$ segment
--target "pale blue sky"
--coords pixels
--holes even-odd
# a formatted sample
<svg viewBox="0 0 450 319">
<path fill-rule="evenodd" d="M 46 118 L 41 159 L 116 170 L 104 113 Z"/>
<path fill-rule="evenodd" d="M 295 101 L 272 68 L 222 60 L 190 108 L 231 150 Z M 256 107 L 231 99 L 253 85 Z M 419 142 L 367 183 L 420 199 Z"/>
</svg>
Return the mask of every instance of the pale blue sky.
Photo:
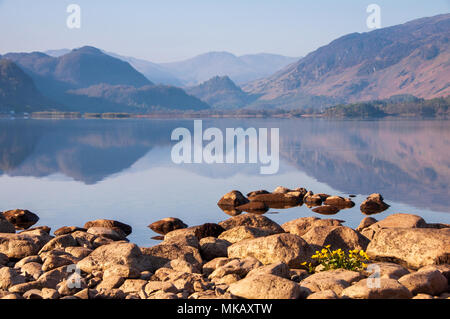
<svg viewBox="0 0 450 319">
<path fill-rule="evenodd" d="M 366 32 L 367 6 L 372 3 L 380 4 L 382 17 L 382 27 L 398 24 L 417 18 L 450 12 L 450 0 L 316 0 L 312 1 L 288 0 L 165 0 L 158 1 L 146 0 L 0 0 L 0 53 L 24 51 L 42 51 L 50 49 L 73 48 L 85 45 L 92 45 L 111 52 L 142 58 L 155 62 L 169 62 L 187 58 L 210 51 L 228 51 L 238 55 L 265 52 L 297 57 L 302 56 L 340 36 L 353 32 Z M 66 28 L 66 7 L 72 3 L 80 4 L 82 11 L 82 25 L 80 30 Z"/>
</svg>

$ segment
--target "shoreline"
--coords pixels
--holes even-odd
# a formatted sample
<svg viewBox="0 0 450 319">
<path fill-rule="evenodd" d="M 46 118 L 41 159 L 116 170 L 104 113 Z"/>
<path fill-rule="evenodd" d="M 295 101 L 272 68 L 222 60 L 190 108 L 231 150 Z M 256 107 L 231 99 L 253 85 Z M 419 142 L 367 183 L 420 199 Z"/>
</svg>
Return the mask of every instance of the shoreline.
<svg viewBox="0 0 450 319">
<path fill-rule="evenodd" d="M 5 299 L 265 299 L 369 299 L 378 298 L 409 299 L 450 299 L 448 281 L 450 274 L 450 224 L 428 223 L 420 216 L 407 214 L 392 214 L 381 220 L 373 218 L 374 214 L 389 207 L 380 194 L 371 194 L 359 208 L 367 215 L 355 229 L 343 225 L 344 221 L 330 218 L 306 217 L 295 219 L 280 225 L 265 216 L 263 212 L 268 206 L 305 204 L 323 212 L 354 207 L 351 198 L 312 193 L 300 188 L 292 190 L 280 186 L 272 192 L 256 191 L 245 196 L 238 191 L 233 191 L 223 196 L 217 204 L 223 209 L 236 210 L 235 215 L 221 222 L 190 226 L 176 218 L 164 218 L 147 226 L 163 239 L 159 244 L 149 247 L 140 247 L 126 240 L 133 230 L 128 224 L 113 220 L 96 220 L 87 222 L 82 226 L 65 226 L 52 232 L 48 226 L 32 227 L 40 218 L 28 210 L 13 210 L 0 214 L 0 298 Z M 380 281 L 376 288 L 366 284 L 375 269 Z M 330 263 L 330 257 L 341 259 L 343 264 Z"/>
</svg>

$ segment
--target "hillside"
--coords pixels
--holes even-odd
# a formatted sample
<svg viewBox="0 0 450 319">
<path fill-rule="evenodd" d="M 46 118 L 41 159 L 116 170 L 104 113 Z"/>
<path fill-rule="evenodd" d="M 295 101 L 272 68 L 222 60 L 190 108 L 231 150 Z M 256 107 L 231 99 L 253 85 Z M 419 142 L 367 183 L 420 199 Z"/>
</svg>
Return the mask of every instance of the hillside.
<svg viewBox="0 0 450 319">
<path fill-rule="evenodd" d="M 193 86 L 208 80 L 215 76 L 228 76 L 233 81 L 238 84 L 246 83 L 272 74 L 289 64 L 295 62 L 297 58 L 284 57 L 279 55 L 265 54 L 247 55 L 239 57 L 229 52 L 209 52 L 184 61 L 169 63 L 164 63 L 160 65 L 171 71 L 175 76 L 183 81 L 186 86 Z"/>
<path fill-rule="evenodd" d="M 427 99 L 450 95 L 450 46 L 448 29 L 450 31 L 450 13 L 429 18 L 418 19 L 404 24 L 363 33 L 355 33 L 344 36 L 317 50 L 272 76 L 246 85 L 243 89 L 249 93 L 263 95 L 258 102 L 273 106 L 281 105 L 287 102 L 296 104 L 297 96 L 317 96 L 333 99 L 342 103 L 383 99 L 395 95 L 408 94 Z M 303 103 L 297 103 L 303 106 L 308 106 Z M 331 105 L 331 102 L 323 105 Z"/>
<path fill-rule="evenodd" d="M 200 110 L 210 108 L 209 105 L 192 96 L 188 95 L 182 89 L 170 86 L 154 85 L 145 86 L 138 88 L 132 86 L 99 84 L 86 88 L 67 91 L 72 98 L 88 98 L 97 101 L 102 101 L 115 106 L 115 111 L 119 109 L 126 112 L 146 112 L 163 108 L 175 110 Z M 94 110 L 96 112 L 104 112 L 103 108 Z"/>
<path fill-rule="evenodd" d="M 30 77 L 26 74 L 14 63 L 6 59 L 0 59 L 0 112 L 7 112 L 11 111 L 22 112 L 27 112 L 34 111 L 44 106 L 48 102 L 38 91 Z"/>
<path fill-rule="evenodd" d="M 235 109 L 243 107 L 257 98 L 242 91 L 229 77 L 225 76 L 221 77 L 217 76 L 197 86 L 191 87 L 186 89 L 186 92 L 198 98 L 212 106 L 213 108 L 224 109 Z"/>
</svg>

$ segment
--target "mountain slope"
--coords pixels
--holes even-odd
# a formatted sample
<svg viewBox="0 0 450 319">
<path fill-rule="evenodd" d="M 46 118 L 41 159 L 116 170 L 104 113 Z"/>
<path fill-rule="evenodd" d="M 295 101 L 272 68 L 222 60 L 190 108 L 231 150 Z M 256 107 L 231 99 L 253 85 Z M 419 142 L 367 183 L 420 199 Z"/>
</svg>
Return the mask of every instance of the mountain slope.
<svg viewBox="0 0 450 319">
<path fill-rule="evenodd" d="M 26 74 L 14 63 L 6 59 L 0 59 L 0 112 L 18 111 L 23 112 L 27 112 L 35 110 L 39 107 L 41 107 L 48 102 L 37 90 L 31 78 Z"/>
<path fill-rule="evenodd" d="M 124 112 L 145 112 L 162 108 L 178 110 L 200 110 L 210 108 L 209 105 L 192 96 L 188 95 L 182 89 L 170 86 L 154 85 L 145 86 L 138 88 L 132 86 L 99 84 L 86 88 L 68 91 L 69 94 L 74 98 L 78 97 L 91 99 L 108 102 L 117 107 L 122 108 Z M 95 112 L 103 112 L 106 110 L 96 108 Z"/>
<path fill-rule="evenodd" d="M 257 98 L 242 91 L 240 87 L 236 86 L 229 77 L 225 76 L 221 77 L 217 76 L 197 86 L 186 89 L 186 92 L 200 99 L 215 108 L 228 109 L 234 109 L 243 107 Z"/>
<path fill-rule="evenodd" d="M 266 101 L 276 105 L 278 99 L 291 99 L 298 95 L 322 96 L 336 99 L 342 102 L 351 102 L 387 98 L 393 95 L 410 94 L 426 99 L 450 95 L 450 44 L 449 39 L 450 13 L 429 18 L 418 19 L 404 24 L 360 34 L 355 33 L 344 36 L 317 50 L 272 76 L 246 85 L 244 91 L 262 95 L 259 102 Z"/>
<path fill-rule="evenodd" d="M 184 61 L 160 64 L 171 72 L 177 77 L 184 81 L 187 86 L 197 85 L 215 76 L 228 76 L 236 83 L 241 84 L 267 76 L 277 71 L 283 67 L 297 60 L 296 58 L 293 58 L 270 54 L 250 55 L 239 57 L 227 52 L 209 52 Z"/>
<path fill-rule="evenodd" d="M 52 57 L 41 52 L 23 53 L 8 53 L 4 57 L 13 61 L 23 69 L 27 74 L 31 76 L 39 90 L 45 95 L 58 101 L 64 100 L 64 92 L 70 89 L 87 87 L 97 84 L 104 83 L 112 85 L 125 85 L 140 86 L 153 84 L 140 73 L 131 67 L 128 63 L 109 56 L 97 49 L 92 47 L 81 47 L 83 48 L 73 50 L 69 53 L 58 57 Z"/>
</svg>

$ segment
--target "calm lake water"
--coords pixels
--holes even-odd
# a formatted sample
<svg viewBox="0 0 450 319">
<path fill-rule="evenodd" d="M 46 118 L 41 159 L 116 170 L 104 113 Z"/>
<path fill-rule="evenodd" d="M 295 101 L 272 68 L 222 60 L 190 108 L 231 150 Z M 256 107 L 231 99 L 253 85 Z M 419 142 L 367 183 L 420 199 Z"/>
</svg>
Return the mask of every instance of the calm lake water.
<svg viewBox="0 0 450 319">
<path fill-rule="evenodd" d="M 156 244 L 150 237 L 157 235 L 145 226 L 152 222 L 170 216 L 179 218 L 189 225 L 220 221 L 229 218 L 216 204 L 222 195 L 234 189 L 247 193 L 254 190 L 265 189 L 271 191 L 280 185 L 292 188 L 304 187 L 317 193 L 346 196 L 354 193 L 356 206 L 330 217 L 315 214 L 305 205 L 284 210 L 271 210 L 265 215 L 279 223 L 301 217 L 312 216 L 343 219 L 349 227 L 356 227 L 364 216 L 359 210 L 359 205 L 371 193 L 380 192 L 392 208 L 374 217 L 381 219 L 392 213 L 409 213 L 421 215 L 426 221 L 450 223 L 450 122 L 418 120 L 350 121 L 313 119 L 205 119 L 202 127 L 218 127 L 225 132 L 225 128 L 254 127 L 280 128 L 280 169 L 276 175 L 259 175 L 260 164 L 174 164 L 171 159 L 171 149 L 175 143 L 170 140 L 172 130 L 179 127 L 193 128 L 193 120 L 16 120 L 0 119 L 0 211 L 18 208 L 28 209 L 40 215 L 39 225 L 48 225 L 54 230 L 62 226 L 82 226 L 86 221 L 100 218 L 115 219 L 130 224 L 134 232 L 128 237 L 131 241 L 144 246 Z"/>
</svg>

